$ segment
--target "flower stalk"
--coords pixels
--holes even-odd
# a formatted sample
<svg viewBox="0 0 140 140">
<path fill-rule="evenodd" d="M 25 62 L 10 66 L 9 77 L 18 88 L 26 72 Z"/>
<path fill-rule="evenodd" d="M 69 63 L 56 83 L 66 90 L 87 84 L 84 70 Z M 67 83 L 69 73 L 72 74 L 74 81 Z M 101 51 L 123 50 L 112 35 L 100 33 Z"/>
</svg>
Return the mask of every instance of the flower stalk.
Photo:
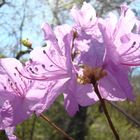
<svg viewBox="0 0 140 140">
<path fill-rule="evenodd" d="M 98 87 L 98 84 L 97 83 L 93 83 L 94 89 L 100 101 L 102 107 L 105 115 L 107 119 L 109 125 L 114 135 L 116 140 L 120 140 L 120 138 L 116 130 L 110 117 L 106 106 L 105 104 L 105 100 L 101 97 Z"/>
</svg>

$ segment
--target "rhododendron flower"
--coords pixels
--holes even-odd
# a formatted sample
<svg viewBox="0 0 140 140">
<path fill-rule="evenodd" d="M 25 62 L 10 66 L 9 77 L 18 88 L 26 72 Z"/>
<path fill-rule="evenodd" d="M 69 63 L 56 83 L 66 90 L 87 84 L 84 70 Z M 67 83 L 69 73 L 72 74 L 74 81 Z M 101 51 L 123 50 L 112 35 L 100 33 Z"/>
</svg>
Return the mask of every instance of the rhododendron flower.
<svg viewBox="0 0 140 140">
<path fill-rule="evenodd" d="M 19 123 L 25 120 L 35 112 L 37 115 L 42 109 L 43 105 L 41 102 L 41 100 L 47 92 L 51 86 L 51 85 L 44 85 L 43 82 L 41 82 L 37 81 L 37 82 L 30 80 L 26 79 L 20 75 L 18 71 L 22 70 L 22 64 L 17 60 L 13 58 L 2 58 L 4 59 L 0 59 L 0 129 L 4 129 L 10 126 L 14 126 Z"/>
<path fill-rule="evenodd" d="M 126 98 L 133 100 L 134 96 L 132 91 L 132 87 L 128 79 L 128 76 L 130 67 L 127 67 L 121 64 L 127 63 L 125 62 L 128 61 L 130 62 L 126 64 L 130 66 L 139 65 L 139 61 L 138 61 L 140 53 L 138 49 L 139 45 L 139 43 L 135 44 L 133 43 L 136 39 L 138 43 L 138 35 L 131 33 L 131 31 L 136 23 L 137 22 L 136 18 L 133 13 L 128 7 L 123 5 L 121 8 L 122 9 L 121 16 L 117 24 L 117 19 L 116 15 L 110 14 L 111 18 L 104 20 L 100 18 L 94 18 L 98 21 L 96 21 L 96 25 L 94 22 L 94 29 L 89 27 L 90 31 L 89 35 L 89 31 L 78 28 L 77 32 L 78 36 L 75 40 L 75 46 L 79 51 L 79 62 L 77 63 L 84 65 L 88 65 L 89 67 L 93 67 L 93 70 L 100 68 L 106 71 L 107 75 L 102 78 L 98 81 L 99 89 L 103 98 L 114 101 L 128 99 Z M 123 54 L 123 56 L 117 53 L 123 50 L 126 50 L 126 55 Z M 100 31 L 101 32 L 96 35 L 96 31 Z M 77 30 L 77 25 L 73 27 Z M 86 18 L 84 19 L 83 17 L 83 22 L 85 22 Z M 122 86 L 121 82 L 123 78 L 123 84 Z M 82 13 L 82 9 L 78 11 Z M 77 15 L 77 18 L 76 23 L 79 18 Z M 133 61 L 134 59 L 134 63 L 130 63 Z"/>
<path fill-rule="evenodd" d="M 27 78 L 32 79 L 38 80 L 42 80 L 47 82 L 52 81 L 58 81 L 58 83 L 61 83 L 59 89 L 55 95 L 60 95 L 60 93 L 64 93 L 64 101 L 66 109 L 69 113 L 70 115 L 74 115 L 76 111 L 80 110 L 79 109 L 79 105 L 84 106 L 94 103 L 98 99 L 96 95 L 92 89 L 92 85 L 86 85 L 84 86 L 78 83 L 77 84 L 77 79 L 78 67 L 74 66 L 72 62 L 71 54 L 73 35 L 73 30 L 69 30 L 71 29 L 66 25 L 59 26 L 55 29 L 55 34 L 47 23 L 43 27 L 43 29 L 45 33 L 45 38 L 47 42 L 48 46 L 44 48 L 40 48 L 34 49 L 31 53 L 31 60 L 26 64 L 25 68 L 28 73 Z M 55 35 L 56 33 L 56 35 L 59 35 L 57 39 Z M 54 38 L 57 42 L 54 43 Z"/>
<path fill-rule="evenodd" d="M 92 104 L 99 100 L 95 93 L 91 82 L 89 77 L 92 76 L 97 80 L 100 93 L 102 97 L 107 100 L 116 101 L 122 100 L 129 99 L 133 100 L 134 98 L 131 85 L 128 79 L 128 77 L 130 66 L 139 65 L 139 54 L 138 47 L 132 47 L 138 44 L 133 42 L 138 41 L 139 35 L 131 32 L 132 29 L 135 24 L 136 19 L 131 10 L 129 10 L 126 6 L 122 6 L 122 11 L 120 19 L 117 22 L 117 19 L 112 22 L 109 18 L 104 20 L 96 17 L 94 9 L 93 10 L 90 4 L 84 3 L 83 7 L 79 10 L 75 9 L 72 9 L 72 15 L 77 23 L 72 26 L 64 25 L 58 26 L 54 29 L 54 33 L 48 24 L 44 24 L 43 29 L 45 35 L 44 37 L 48 45 L 47 47 L 43 48 L 37 48 L 31 52 L 31 60 L 27 63 L 25 67 L 26 75 L 23 76 L 28 79 L 32 79 L 46 82 L 56 81 L 57 89 L 52 95 L 54 95 L 50 100 L 51 104 L 62 92 L 64 95 L 64 102 L 66 109 L 70 115 L 74 115 L 77 110 L 78 112 L 79 105 L 83 106 L 87 106 Z M 92 16 L 92 14 L 86 14 L 88 8 L 92 11 L 94 11 Z M 129 25 L 130 19 L 134 19 L 134 21 Z M 48 106 L 46 101 L 46 106 L 47 110 L 50 105 Z M 127 30 L 127 24 L 130 27 Z M 124 27 L 124 31 L 120 29 Z M 128 59 L 130 55 L 131 60 Z M 46 100 L 44 97 L 42 101 Z M 45 97 L 49 96 L 48 93 Z M 121 50 L 118 48 L 123 48 Z M 132 65 L 132 61 L 134 62 Z"/>
<path fill-rule="evenodd" d="M 123 65 L 134 66 L 140 65 L 140 51 L 139 49 L 140 45 L 140 41 L 139 39 L 140 35 L 134 32 L 134 29 L 137 23 L 137 20 L 134 14 L 126 5 L 122 5 L 121 8 L 121 15 L 118 21 L 116 15 L 111 14 L 109 18 L 104 20 L 102 21 L 104 22 L 99 23 L 99 27 L 103 36 L 105 46 L 107 53 L 106 52 L 107 56 L 109 53 L 109 58 L 111 58 L 115 63 L 119 63 Z M 114 20 L 111 19 L 113 18 Z"/>
<path fill-rule="evenodd" d="M 117 82 L 122 91 L 121 94 L 125 93 L 124 96 L 125 96 L 129 99 L 134 99 L 134 97 L 132 93 L 132 88 L 129 81 L 128 76 L 131 66 L 135 66 L 140 65 L 140 51 L 139 49 L 140 45 L 139 34 L 133 32 L 134 27 L 137 22 L 137 20 L 134 14 L 127 6 L 123 5 L 121 7 L 121 15 L 118 21 L 115 15 L 112 14 L 111 17 L 105 20 L 101 23 L 99 23 L 99 27 L 103 36 L 103 43 L 105 47 L 104 66 L 104 67 L 108 72 L 108 74 L 111 74 Z M 112 17 L 115 19 L 117 20 L 113 20 L 112 21 Z M 106 89 L 108 88 L 104 88 L 104 90 Z M 113 89 L 116 90 L 116 88 Z M 123 85 L 122 83 L 123 80 Z"/>
</svg>

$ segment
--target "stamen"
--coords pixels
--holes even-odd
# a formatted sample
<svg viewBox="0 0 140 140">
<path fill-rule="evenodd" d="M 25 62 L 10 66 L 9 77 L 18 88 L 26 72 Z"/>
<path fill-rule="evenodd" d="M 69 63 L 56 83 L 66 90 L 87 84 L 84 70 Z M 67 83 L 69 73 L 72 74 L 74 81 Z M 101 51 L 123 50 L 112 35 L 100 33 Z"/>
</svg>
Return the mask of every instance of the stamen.
<svg viewBox="0 0 140 140">
<path fill-rule="evenodd" d="M 47 54 L 45 50 L 43 50 L 43 53 L 48 57 L 46 58 L 50 58 L 49 59 L 56 67 L 60 68 L 60 69 L 65 71 L 66 70 L 62 68 L 64 67 L 61 67 L 54 62 L 54 60 L 52 60 L 48 54 Z"/>
<path fill-rule="evenodd" d="M 32 68 L 30 66 L 29 70 L 32 71 Z"/>
<path fill-rule="evenodd" d="M 95 83 L 102 78 L 107 75 L 107 72 L 100 67 L 93 68 L 88 66 L 84 66 L 83 69 L 83 76 L 78 76 L 77 81 L 82 84 L 93 83 Z"/>
<path fill-rule="evenodd" d="M 31 66 L 29 69 L 32 74 L 36 74 L 35 73 L 32 69 Z"/>
<path fill-rule="evenodd" d="M 121 56 L 125 56 L 125 55 L 128 55 L 133 53 L 139 49 L 139 46 L 137 47 L 134 50 L 132 50 L 135 47 L 136 43 L 135 40 L 131 46 L 131 47 L 123 53 L 121 54 Z M 132 51 L 131 51 L 132 50 Z"/>
<path fill-rule="evenodd" d="M 47 80 L 49 78 L 46 77 L 42 78 L 36 77 L 32 77 L 24 75 L 19 71 L 17 67 L 15 67 L 15 68 L 19 74 L 20 75 L 25 78 L 31 80 Z"/>
<path fill-rule="evenodd" d="M 8 82 L 10 82 L 11 81 L 8 77 Z"/>
<path fill-rule="evenodd" d="M 140 53 L 140 44 L 139 44 L 135 41 L 134 41 L 129 49 L 121 55 L 122 57 L 121 64 L 125 65 L 138 66 L 140 63 L 140 56 L 138 52 L 137 54 L 138 50 Z"/>
<path fill-rule="evenodd" d="M 11 82 L 13 81 L 8 78 L 8 82 L 12 90 L 19 96 L 23 96 L 18 87 L 16 81 L 15 83 Z M 6 87 L 4 87 L 5 89 L 6 91 Z"/>
</svg>

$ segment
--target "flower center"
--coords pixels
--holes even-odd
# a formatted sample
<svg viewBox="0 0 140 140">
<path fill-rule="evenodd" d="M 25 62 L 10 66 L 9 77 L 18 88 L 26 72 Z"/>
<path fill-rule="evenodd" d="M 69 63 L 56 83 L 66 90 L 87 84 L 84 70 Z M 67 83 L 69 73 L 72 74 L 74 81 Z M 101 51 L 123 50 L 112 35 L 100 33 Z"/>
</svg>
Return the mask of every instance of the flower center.
<svg viewBox="0 0 140 140">
<path fill-rule="evenodd" d="M 81 68 L 83 68 L 83 75 L 82 76 L 78 76 L 77 78 L 77 82 L 81 84 L 86 84 L 90 83 L 94 84 L 99 80 L 108 74 L 107 73 L 104 69 L 103 69 L 100 67 L 95 67 L 95 68 L 85 65 Z"/>
</svg>

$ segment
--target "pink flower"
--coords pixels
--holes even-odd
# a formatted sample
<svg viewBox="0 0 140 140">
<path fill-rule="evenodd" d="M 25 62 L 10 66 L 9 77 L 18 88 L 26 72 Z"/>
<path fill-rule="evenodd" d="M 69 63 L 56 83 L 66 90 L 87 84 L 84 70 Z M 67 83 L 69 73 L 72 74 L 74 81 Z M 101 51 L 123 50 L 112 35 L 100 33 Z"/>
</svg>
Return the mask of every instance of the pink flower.
<svg viewBox="0 0 140 140">
<path fill-rule="evenodd" d="M 132 91 L 132 87 L 129 81 L 128 77 L 130 66 L 134 66 L 139 65 L 139 59 L 140 53 L 138 49 L 139 47 L 139 43 L 138 39 L 139 37 L 138 33 L 137 35 L 131 32 L 133 28 L 137 21 L 135 16 L 133 12 L 125 6 L 122 6 L 122 11 L 121 16 L 118 22 L 117 23 L 117 19 L 116 15 L 110 14 L 110 18 L 104 20 L 100 18 L 98 20 L 95 16 L 96 21 L 96 25 L 95 22 L 91 22 L 94 28 L 90 28 L 83 30 L 83 28 L 88 26 L 88 24 L 84 25 L 80 24 L 80 28 L 75 27 L 77 32 L 78 36 L 75 40 L 75 45 L 76 49 L 80 52 L 79 56 L 78 61 L 77 63 L 83 65 L 88 65 L 89 67 L 93 67 L 93 69 L 100 68 L 102 68 L 105 72 L 106 70 L 107 75 L 103 77 L 98 81 L 99 89 L 103 98 L 109 100 L 116 101 L 128 99 L 133 100 L 134 96 Z M 85 22 L 86 18 L 82 18 L 84 17 L 82 15 L 79 20 Z M 80 14 L 79 16 L 75 17 L 77 24 L 79 19 Z M 75 11 L 79 13 L 84 12 L 86 13 L 86 11 L 78 10 L 77 11 Z M 96 31 L 100 31 L 101 32 L 96 35 Z M 120 52 L 122 51 L 125 50 L 125 54 Z M 135 44 L 135 40 L 137 40 L 138 44 Z M 136 47 L 132 47 L 133 42 L 135 46 Z M 89 31 L 90 29 L 90 33 L 89 35 Z M 122 86 L 122 82 L 123 80 L 123 84 Z"/>
<path fill-rule="evenodd" d="M 132 91 L 132 87 L 129 81 L 128 77 L 130 66 L 139 65 L 139 53 L 138 49 L 139 45 L 138 34 L 131 33 L 136 21 L 137 21 L 135 17 L 132 12 L 126 6 L 122 6 L 122 11 L 120 19 L 119 18 L 118 22 L 114 15 L 110 15 L 114 19 L 113 21 L 109 18 L 105 20 L 96 18 L 95 13 L 89 15 L 85 9 L 90 9 L 90 11 L 94 11 L 90 5 L 85 3 L 84 4 L 80 11 L 76 9 L 72 9 L 72 14 L 76 22 L 76 24 L 72 27 L 65 25 L 58 26 L 54 29 L 54 33 L 48 24 L 44 24 L 43 29 L 45 35 L 44 37 L 48 45 L 47 47 L 43 48 L 37 48 L 31 52 L 31 60 L 26 64 L 25 69 L 25 73 L 24 77 L 28 79 L 43 81 L 44 83 L 55 82 L 53 88 L 51 88 L 50 93 L 46 93 L 42 101 L 45 103 L 44 109 L 48 109 L 57 97 L 63 92 L 64 97 L 64 101 L 65 107 L 68 112 L 71 116 L 75 114 L 79 109 L 79 106 L 87 106 L 95 103 L 98 99 L 92 85 L 90 81 L 86 76 L 88 76 L 88 69 L 86 72 L 85 68 L 88 68 L 91 72 L 90 76 L 94 76 L 95 80 L 97 80 L 99 88 L 102 98 L 113 101 L 122 101 L 126 99 L 134 100 L 134 96 Z M 129 23 L 132 18 L 133 22 Z M 78 79 L 81 82 L 77 82 Z M 47 98 L 51 95 L 51 98 Z"/>
<path fill-rule="evenodd" d="M 42 97 L 46 94 L 48 89 L 49 89 L 49 85 L 43 85 L 45 84 L 42 82 L 38 82 L 26 79 L 19 74 L 19 71 L 22 71 L 23 68 L 21 63 L 17 60 L 13 58 L 2 58 L 4 59 L 0 59 L 0 129 L 4 129 L 10 126 L 14 126 L 19 123 L 23 121 L 29 117 L 35 112 L 36 114 L 40 113 L 40 110 L 42 110 L 43 105 L 41 102 Z"/>
<path fill-rule="evenodd" d="M 62 93 L 64 94 L 64 104 L 65 104 L 65 107 L 68 112 L 70 115 L 74 115 L 79 110 L 79 105 L 84 106 L 94 103 L 98 98 L 96 97 L 96 94 L 92 94 L 94 91 L 92 91 L 92 86 L 91 85 L 84 86 L 78 83 L 77 82 L 78 67 L 74 65 L 73 65 L 72 58 L 71 58 L 71 51 L 72 51 L 73 30 L 68 25 L 59 26 L 55 29 L 55 34 L 53 32 L 52 29 L 50 28 L 48 24 L 44 24 L 43 29 L 45 33 L 45 39 L 48 39 L 46 40 L 47 41 L 48 46 L 44 48 L 38 48 L 32 51 L 30 56 L 31 56 L 31 60 L 26 64 L 25 68 L 26 72 L 28 72 L 28 75 L 24 76 L 30 79 L 40 80 L 40 81 L 46 81 L 46 82 L 55 81 L 58 82 L 58 84 L 59 85 L 56 91 L 56 89 L 54 93 L 52 93 L 52 95 L 54 95 L 54 98 L 51 99 L 52 100 L 52 103 L 55 100 L 56 96 L 60 95 Z M 54 39 L 58 41 L 54 43 Z M 60 36 L 57 36 L 57 39 L 56 38 L 55 34 Z M 46 95 L 46 99 L 47 99 L 47 96 L 49 96 L 49 94 L 48 95 Z M 46 106 L 48 106 L 48 104 L 46 103 Z M 46 107 L 48 109 L 48 107 Z"/>
<path fill-rule="evenodd" d="M 99 23 L 99 27 L 101 32 L 103 36 L 105 47 L 106 45 L 106 54 L 110 56 L 107 56 L 112 59 L 115 63 L 119 63 L 123 65 L 131 66 L 135 66 L 140 65 L 140 51 L 139 49 L 140 45 L 140 41 L 139 39 L 140 35 L 134 32 L 134 29 L 138 21 L 137 20 L 134 14 L 127 6 L 123 5 L 121 7 L 121 15 L 118 21 L 116 16 L 112 14 L 109 18 L 105 20 L 101 23 Z M 111 19 L 113 18 L 114 20 Z"/>
<path fill-rule="evenodd" d="M 110 13 L 110 17 L 99 23 L 99 27 L 101 32 L 103 36 L 103 43 L 105 48 L 105 52 L 103 68 L 106 70 L 109 76 L 104 77 L 104 81 L 105 79 L 106 83 L 105 85 L 103 81 L 101 81 L 101 88 L 102 92 L 108 91 L 110 88 L 109 92 L 116 93 L 114 94 L 123 98 L 121 99 L 125 99 L 125 97 L 129 99 L 133 100 L 134 98 L 132 87 L 129 81 L 128 76 L 131 66 L 135 66 L 140 65 L 140 53 L 139 48 L 140 42 L 138 38 L 140 37 L 139 34 L 133 33 L 133 29 L 137 21 L 135 16 L 133 12 L 126 6 L 122 5 L 121 8 L 121 15 L 119 19 L 117 20 L 116 16 Z M 117 85 L 113 88 L 113 83 Z"/>
</svg>

